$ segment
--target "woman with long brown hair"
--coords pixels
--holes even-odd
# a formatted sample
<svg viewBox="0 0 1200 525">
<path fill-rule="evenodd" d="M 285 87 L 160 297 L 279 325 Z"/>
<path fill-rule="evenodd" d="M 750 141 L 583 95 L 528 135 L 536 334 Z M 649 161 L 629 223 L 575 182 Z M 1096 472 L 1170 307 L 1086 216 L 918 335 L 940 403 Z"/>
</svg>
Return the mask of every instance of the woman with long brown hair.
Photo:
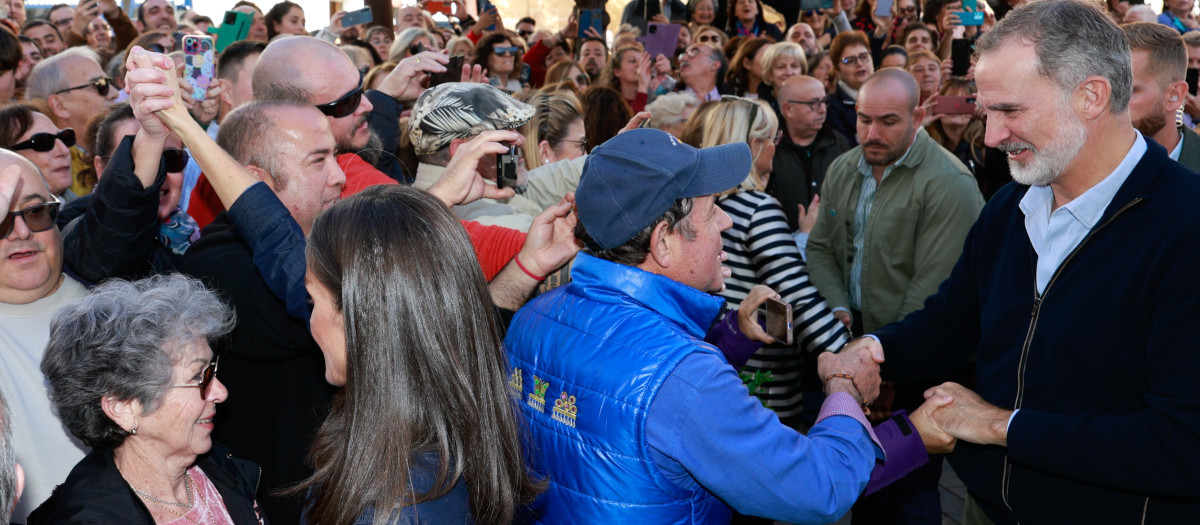
<svg viewBox="0 0 1200 525">
<path fill-rule="evenodd" d="M 313 300 L 312 332 L 325 357 L 327 381 L 343 388 L 335 398 L 330 415 L 319 430 L 310 453 L 316 473 L 299 488 L 311 490 L 307 523 L 333 524 L 419 522 L 433 520 L 448 523 L 510 523 L 521 506 L 531 502 L 542 486 L 524 463 L 520 418 L 507 379 L 507 362 L 488 289 L 466 232 L 445 205 L 429 194 L 405 185 L 374 186 L 331 207 L 317 218 L 308 237 L 306 286 Z"/>
</svg>

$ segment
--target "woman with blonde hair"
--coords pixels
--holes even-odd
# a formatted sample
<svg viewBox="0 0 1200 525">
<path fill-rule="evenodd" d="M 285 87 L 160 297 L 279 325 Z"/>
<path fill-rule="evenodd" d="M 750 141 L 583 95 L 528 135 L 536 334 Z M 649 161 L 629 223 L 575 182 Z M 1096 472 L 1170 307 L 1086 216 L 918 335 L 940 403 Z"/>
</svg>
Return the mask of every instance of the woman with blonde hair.
<svg viewBox="0 0 1200 525">
<path fill-rule="evenodd" d="M 753 285 L 764 284 L 776 291 L 786 303 L 793 305 L 793 320 L 798 343 L 809 355 L 808 359 L 815 363 L 815 355 L 822 351 L 837 351 L 849 338 L 843 324 L 836 318 L 809 278 L 804 260 L 789 229 L 783 208 L 775 198 L 764 191 L 772 169 L 775 146 L 781 137 L 774 113 L 761 101 L 726 96 L 705 114 L 701 148 L 741 141 L 749 144 L 753 159 L 751 169 L 742 185 L 717 197 L 717 205 L 732 218 L 733 226 L 722 232 L 724 251 L 729 255 L 725 265 L 733 271 L 725 280 L 725 289 L 720 293 L 734 308 L 746 299 Z M 800 415 L 803 409 L 801 386 L 798 373 L 778 374 L 774 380 L 761 386 L 757 395 L 784 420 Z M 752 357 L 743 370 L 753 373 L 759 370 L 800 370 L 805 358 L 795 347 L 766 345 Z"/>
<path fill-rule="evenodd" d="M 768 103 L 774 111 L 777 119 L 782 119 L 782 114 L 775 95 L 775 87 L 782 85 L 784 81 L 794 76 L 807 74 L 807 58 L 802 46 L 793 42 L 781 42 L 770 45 L 763 53 L 761 61 L 762 81 L 757 90 L 758 98 Z"/>
<path fill-rule="evenodd" d="M 582 114 L 579 103 L 575 96 L 568 93 L 537 91 L 520 98 L 536 110 L 535 116 L 517 130 L 526 138 L 523 147 L 527 169 L 531 170 L 545 164 L 578 158 L 586 153 L 587 142 Z"/>
<path fill-rule="evenodd" d="M 644 110 L 648 100 L 651 60 L 640 45 L 628 45 L 616 49 L 609 61 L 608 65 L 601 76 L 605 85 L 619 92 L 635 113 Z"/>
<path fill-rule="evenodd" d="M 547 70 L 544 83 L 545 86 L 561 83 L 567 81 L 571 81 L 575 86 L 576 93 L 580 94 L 590 86 L 590 77 L 586 74 L 585 69 L 582 65 L 575 61 L 571 60 L 564 60 L 552 66 Z"/>
<path fill-rule="evenodd" d="M 419 44 L 426 49 L 434 49 L 434 35 L 425 29 L 417 27 L 410 27 L 400 32 L 394 41 L 389 51 L 388 57 L 388 61 L 398 63 L 402 60 L 414 54 L 413 47 Z"/>
</svg>

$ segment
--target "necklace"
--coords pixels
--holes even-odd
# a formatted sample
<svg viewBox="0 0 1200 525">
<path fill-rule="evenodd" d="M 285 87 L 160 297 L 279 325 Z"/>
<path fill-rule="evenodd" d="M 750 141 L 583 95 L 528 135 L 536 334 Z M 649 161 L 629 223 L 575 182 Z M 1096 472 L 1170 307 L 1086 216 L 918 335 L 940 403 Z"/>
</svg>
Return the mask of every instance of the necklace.
<svg viewBox="0 0 1200 525">
<path fill-rule="evenodd" d="M 186 504 L 160 499 L 132 487 L 131 488 L 136 494 L 154 503 L 162 505 L 170 505 L 185 508 L 190 510 L 194 505 L 191 488 L 190 475 L 185 470 L 185 487 L 188 503 Z"/>
</svg>

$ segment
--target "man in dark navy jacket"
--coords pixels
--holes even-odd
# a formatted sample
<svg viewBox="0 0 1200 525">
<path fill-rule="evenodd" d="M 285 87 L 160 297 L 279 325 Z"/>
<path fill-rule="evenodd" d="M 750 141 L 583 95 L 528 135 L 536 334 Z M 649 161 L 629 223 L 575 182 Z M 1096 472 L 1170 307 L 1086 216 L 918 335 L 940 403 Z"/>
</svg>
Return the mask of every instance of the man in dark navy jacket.
<svg viewBox="0 0 1200 525">
<path fill-rule="evenodd" d="M 980 105 L 987 111 L 987 145 L 1007 151 L 1014 180 L 988 203 L 968 237 L 960 261 L 924 309 L 851 344 L 871 348 L 880 343 L 885 352 L 884 379 L 909 380 L 930 377 L 975 358 L 978 373 L 974 391 L 951 382 L 929 390 L 925 396 L 948 396 L 953 402 L 933 413 L 936 422 L 961 441 L 951 460 L 970 493 L 964 523 L 1200 523 L 1200 351 L 1200 281 L 1193 267 L 1200 258 L 1200 224 L 1196 204 L 1200 199 L 1200 181 L 1132 127 L 1128 106 L 1132 90 L 1131 55 L 1120 29 L 1094 6 L 1071 0 L 1047 0 L 1017 7 L 979 41 L 976 71 Z"/>
</svg>

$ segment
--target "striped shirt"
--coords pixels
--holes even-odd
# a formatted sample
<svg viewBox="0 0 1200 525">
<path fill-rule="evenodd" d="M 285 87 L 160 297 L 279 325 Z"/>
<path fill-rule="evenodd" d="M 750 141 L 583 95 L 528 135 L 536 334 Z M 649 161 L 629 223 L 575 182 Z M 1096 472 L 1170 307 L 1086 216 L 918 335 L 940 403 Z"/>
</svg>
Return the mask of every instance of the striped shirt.
<svg viewBox="0 0 1200 525">
<path fill-rule="evenodd" d="M 837 350 L 849 339 L 844 325 L 834 317 L 827 304 L 810 281 L 806 266 L 791 235 L 782 207 L 774 197 L 759 191 L 743 191 L 719 198 L 717 204 L 732 218 L 733 226 L 722 233 L 724 250 L 729 255 L 725 265 L 733 271 L 731 277 L 725 280 L 726 288 L 720 293 L 735 308 L 746 298 L 752 286 L 759 284 L 767 285 L 781 295 L 784 301 L 793 305 L 793 325 L 799 346 L 813 353 L 828 350 Z M 779 347 L 766 346 L 754 355 L 743 370 L 771 370 L 775 380 L 764 385 L 759 393 L 759 398 L 785 418 L 801 410 L 800 369 L 801 357 L 796 347 Z"/>
</svg>

